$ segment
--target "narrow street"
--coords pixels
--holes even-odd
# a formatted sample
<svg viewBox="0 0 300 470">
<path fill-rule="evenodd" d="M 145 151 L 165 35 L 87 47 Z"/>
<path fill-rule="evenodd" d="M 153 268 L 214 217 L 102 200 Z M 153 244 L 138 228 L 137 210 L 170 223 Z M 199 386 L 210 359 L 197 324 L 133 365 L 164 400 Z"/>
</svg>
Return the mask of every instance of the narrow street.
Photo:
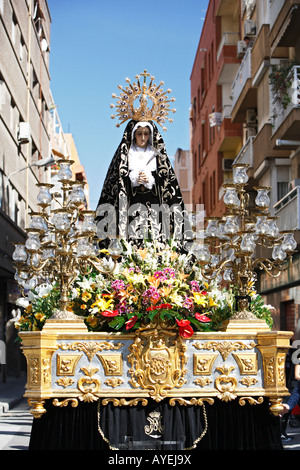
<svg viewBox="0 0 300 470">
<path fill-rule="evenodd" d="M 26 400 L 24 399 L 12 409 L 7 412 L 0 415 L 0 450 L 28 450 L 33 417 L 29 412 L 29 407 Z"/>
</svg>

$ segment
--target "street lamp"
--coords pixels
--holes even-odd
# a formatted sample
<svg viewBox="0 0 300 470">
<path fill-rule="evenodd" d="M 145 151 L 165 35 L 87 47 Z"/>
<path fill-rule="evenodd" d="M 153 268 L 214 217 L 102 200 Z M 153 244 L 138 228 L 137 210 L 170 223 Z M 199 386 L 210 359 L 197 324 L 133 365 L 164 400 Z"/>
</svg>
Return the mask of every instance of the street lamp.
<svg viewBox="0 0 300 470">
<path fill-rule="evenodd" d="M 45 167 L 45 168 L 54 164 L 55 162 L 55 161 L 52 156 L 44 158 L 43 158 L 34 163 L 33 163 L 15 171 L 6 176 L 7 181 L 8 183 L 10 179 L 13 175 L 18 173 L 24 170 L 34 166 L 41 167 Z"/>
</svg>

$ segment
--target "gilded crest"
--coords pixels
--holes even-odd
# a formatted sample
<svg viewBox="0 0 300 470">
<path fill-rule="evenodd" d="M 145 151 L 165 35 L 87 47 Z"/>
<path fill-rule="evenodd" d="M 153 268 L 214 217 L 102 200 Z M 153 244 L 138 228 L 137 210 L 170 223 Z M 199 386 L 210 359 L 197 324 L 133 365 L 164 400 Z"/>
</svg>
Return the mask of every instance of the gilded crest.
<svg viewBox="0 0 300 470">
<path fill-rule="evenodd" d="M 187 370 L 185 367 L 187 360 L 185 353 L 186 347 L 178 333 L 177 329 L 173 329 L 169 326 L 163 323 L 158 322 L 148 327 L 141 328 L 137 331 L 135 342 L 129 347 L 130 353 L 127 359 L 131 365 L 130 373 L 131 377 L 130 383 L 136 388 L 140 387 L 145 390 L 149 391 L 149 394 L 157 403 L 167 396 L 167 392 L 175 388 L 180 388 L 186 381 L 185 377 Z"/>
</svg>

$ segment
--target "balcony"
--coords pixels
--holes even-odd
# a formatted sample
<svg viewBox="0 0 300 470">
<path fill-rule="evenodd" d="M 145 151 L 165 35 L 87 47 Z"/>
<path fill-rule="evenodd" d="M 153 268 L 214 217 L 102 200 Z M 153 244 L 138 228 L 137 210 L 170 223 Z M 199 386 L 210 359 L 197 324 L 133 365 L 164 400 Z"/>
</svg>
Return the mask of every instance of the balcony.
<svg viewBox="0 0 300 470">
<path fill-rule="evenodd" d="M 280 230 L 300 230 L 300 186 L 296 186 L 288 193 L 276 204 L 274 205 L 275 215 L 277 217 L 279 217 L 277 224 Z"/>
<path fill-rule="evenodd" d="M 232 118 L 233 122 L 244 122 L 245 118 L 246 109 L 256 107 L 257 93 L 256 89 L 252 87 L 251 60 L 251 48 L 247 48 L 245 55 L 234 80 L 231 87 L 232 107 Z"/>
<path fill-rule="evenodd" d="M 280 134 L 275 136 L 278 138 L 292 140 L 299 140 L 300 126 L 300 66 L 294 66 L 291 70 L 285 81 L 288 85 L 282 87 L 274 92 L 271 87 L 270 91 L 271 95 L 270 106 L 270 115 L 272 120 L 273 132 L 273 137 L 278 130 Z"/>
<path fill-rule="evenodd" d="M 255 136 L 250 136 L 247 140 L 245 144 L 242 148 L 237 156 L 234 161 L 234 164 L 248 164 L 249 168 L 253 168 L 253 141 L 255 138 Z"/>
<path fill-rule="evenodd" d="M 270 37 L 271 51 L 272 55 L 277 47 L 294 47 L 299 39 L 298 27 L 300 19 L 300 0 L 289 0 L 288 2 L 283 0 L 271 0 L 269 10 Z"/>
</svg>

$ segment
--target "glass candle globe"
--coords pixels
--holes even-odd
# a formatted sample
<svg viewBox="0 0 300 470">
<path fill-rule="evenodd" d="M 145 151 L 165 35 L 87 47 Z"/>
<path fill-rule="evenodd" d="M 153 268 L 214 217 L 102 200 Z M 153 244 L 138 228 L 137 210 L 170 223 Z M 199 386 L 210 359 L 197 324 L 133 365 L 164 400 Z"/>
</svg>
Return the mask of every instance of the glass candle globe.
<svg viewBox="0 0 300 470">
<path fill-rule="evenodd" d="M 94 212 L 90 212 L 86 211 L 87 212 L 82 211 L 84 218 L 82 225 L 82 231 L 85 232 L 90 232 L 95 233 L 97 229 L 95 221 L 95 216 Z"/>
<path fill-rule="evenodd" d="M 206 236 L 211 237 L 218 237 L 219 233 L 219 228 L 218 224 L 219 220 L 218 218 L 211 218 L 213 219 L 208 219 L 208 224 L 206 228 Z"/>
<path fill-rule="evenodd" d="M 248 165 L 238 164 L 237 165 L 233 165 L 233 179 L 234 183 L 239 184 L 246 184 L 248 181 L 248 174 L 247 176 Z"/>
<path fill-rule="evenodd" d="M 54 186 L 53 185 L 47 184 L 38 184 L 37 186 L 40 188 L 37 196 L 37 200 L 38 204 L 44 207 L 48 206 L 51 202 L 52 200 L 52 196 L 50 192 L 50 188 Z"/>
<path fill-rule="evenodd" d="M 228 186 L 226 189 L 223 199 L 224 203 L 228 206 L 239 207 L 240 205 L 240 200 L 236 191 L 236 188 Z"/>
<path fill-rule="evenodd" d="M 77 247 L 76 249 L 78 258 L 79 257 L 87 257 L 91 255 L 92 253 L 92 249 L 91 245 L 87 239 L 85 238 L 80 238 L 77 243 Z"/>
<path fill-rule="evenodd" d="M 294 251 L 297 247 L 297 243 L 294 238 L 294 234 L 292 233 L 285 233 L 282 243 L 282 249 L 287 252 L 289 252 Z"/>
<path fill-rule="evenodd" d="M 40 241 L 38 232 L 30 231 L 28 233 L 28 237 L 25 243 L 25 246 L 28 251 L 38 251 L 40 247 Z"/>
<path fill-rule="evenodd" d="M 70 200 L 73 204 L 77 205 L 81 205 L 85 200 L 85 194 L 83 188 L 83 186 L 81 182 L 77 183 L 75 183 L 73 184 L 73 188 L 70 194 Z"/>
<path fill-rule="evenodd" d="M 58 163 L 60 167 L 60 168 L 58 172 L 57 177 L 59 181 L 68 181 L 72 179 L 72 171 L 70 167 L 73 162 L 74 161 L 68 160 L 59 160 Z"/>
<path fill-rule="evenodd" d="M 12 255 L 13 260 L 17 262 L 25 262 L 27 259 L 27 253 L 25 249 L 25 245 L 22 243 L 17 243 L 19 244 L 15 244 L 15 249 Z"/>
<path fill-rule="evenodd" d="M 47 231 L 48 228 L 43 216 L 41 214 L 37 213 L 31 213 L 31 221 L 29 227 L 30 228 L 36 229 L 41 231 L 43 232 Z"/>
<path fill-rule="evenodd" d="M 257 193 L 255 200 L 256 205 L 260 207 L 261 208 L 265 208 L 269 207 L 270 203 L 270 199 L 268 193 L 270 189 L 269 187 L 256 187 Z"/>
<path fill-rule="evenodd" d="M 211 258 L 211 255 L 209 249 L 206 245 L 202 244 L 199 244 L 197 248 L 196 247 L 195 255 L 198 261 L 205 264 L 209 262 Z"/>
<path fill-rule="evenodd" d="M 241 251 L 249 254 L 254 252 L 256 247 L 255 242 L 253 238 L 252 234 L 244 234 L 243 233 L 242 238 L 240 245 Z"/>
<path fill-rule="evenodd" d="M 234 235 L 238 233 L 239 227 L 236 221 L 236 217 L 234 216 L 227 216 L 226 219 L 226 221 L 224 225 L 224 233 L 228 235 Z"/>
<path fill-rule="evenodd" d="M 53 222 L 55 226 L 55 228 L 59 231 L 65 231 L 69 230 L 70 226 L 70 220 L 68 212 L 60 211 L 62 212 L 57 212 L 53 218 Z"/>
<path fill-rule="evenodd" d="M 285 251 L 283 250 L 281 245 L 277 244 L 279 245 L 275 245 L 272 252 L 272 258 L 275 260 L 279 261 L 283 261 L 286 257 L 287 256 Z"/>
<path fill-rule="evenodd" d="M 113 256 L 118 256 L 123 252 L 123 248 L 120 242 L 117 238 L 115 238 L 110 241 L 108 248 L 109 253 Z"/>
</svg>

